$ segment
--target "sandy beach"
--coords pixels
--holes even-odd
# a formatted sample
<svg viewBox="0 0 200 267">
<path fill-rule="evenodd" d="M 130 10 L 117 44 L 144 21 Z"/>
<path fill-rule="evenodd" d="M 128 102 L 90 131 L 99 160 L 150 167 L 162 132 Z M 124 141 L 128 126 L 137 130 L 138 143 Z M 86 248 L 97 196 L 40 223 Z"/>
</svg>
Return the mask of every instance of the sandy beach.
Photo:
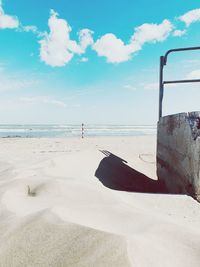
<svg viewBox="0 0 200 267">
<path fill-rule="evenodd" d="M 200 116 L 199 105 L 200 61 L 198 57 L 200 50 L 199 42 L 200 6 L 199 1 L 162 1 L 152 0 L 134 1 L 126 0 L 120 1 L 110 0 L 94 1 L 88 0 L 50 1 L 0 0 L 0 183 L 0 267 L 200 267 Z"/>
<path fill-rule="evenodd" d="M 174 195 L 166 194 L 161 186 L 156 180 L 156 136 L 136 136 L 134 137 L 104 137 L 79 139 L 79 138 L 5 138 L 0 139 L 0 261 L 0 267 L 65 266 L 92 267 L 97 266 L 104 267 L 108 266 L 169 267 L 173 266 L 182 267 L 198 267 L 200 260 L 200 231 L 199 227 L 200 215 L 200 204 L 187 195 Z"/>
</svg>

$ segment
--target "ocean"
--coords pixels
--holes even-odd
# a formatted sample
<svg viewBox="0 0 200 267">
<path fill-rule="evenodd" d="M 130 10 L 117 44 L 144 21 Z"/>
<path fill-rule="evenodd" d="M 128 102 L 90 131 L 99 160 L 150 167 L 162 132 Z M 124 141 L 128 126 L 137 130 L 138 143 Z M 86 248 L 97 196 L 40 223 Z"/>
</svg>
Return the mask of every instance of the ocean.
<svg viewBox="0 0 200 267">
<path fill-rule="evenodd" d="M 18 125 L 14 124 L 6 125 L 0 124 L 0 138 L 12 138 L 16 137 L 31 138 L 35 137 L 39 138 L 46 137 L 81 137 L 82 131 L 81 132 L 82 125 L 71 125 L 67 124 L 59 125 L 61 124 L 41 125 L 35 125 L 37 124 L 31 125 Z M 149 135 L 156 135 L 156 125 L 90 125 L 85 124 L 84 127 L 84 137 L 107 136 L 128 136 Z"/>
</svg>

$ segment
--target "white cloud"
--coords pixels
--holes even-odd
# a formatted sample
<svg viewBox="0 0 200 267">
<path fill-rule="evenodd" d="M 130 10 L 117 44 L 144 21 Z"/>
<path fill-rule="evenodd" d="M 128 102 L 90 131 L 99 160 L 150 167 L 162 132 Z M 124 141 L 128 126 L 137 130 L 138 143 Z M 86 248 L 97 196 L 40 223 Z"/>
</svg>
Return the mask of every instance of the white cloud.
<svg viewBox="0 0 200 267">
<path fill-rule="evenodd" d="M 173 32 L 173 36 L 176 37 L 180 37 L 186 34 L 186 30 L 176 30 Z"/>
<path fill-rule="evenodd" d="M 145 43 L 152 43 L 164 41 L 169 35 L 173 28 L 173 26 L 169 20 L 165 20 L 160 24 L 148 24 L 146 23 L 140 26 L 135 28 L 135 32 L 132 36 L 129 43 L 125 44 L 121 39 L 117 38 L 114 34 L 110 33 L 104 35 L 94 43 L 93 48 L 99 56 L 103 56 L 107 58 L 107 62 L 114 63 L 118 63 L 122 62 L 127 61 L 131 58 L 134 53 L 140 50 Z"/>
<path fill-rule="evenodd" d="M 144 84 L 144 89 L 147 90 L 158 90 L 159 86 L 159 83 L 158 82 L 154 82 L 152 83 Z"/>
<path fill-rule="evenodd" d="M 151 83 L 141 84 L 142 87 L 146 90 L 159 90 L 159 83 L 157 82 L 153 82 Z M 165 84 L 165 88 L 176 88 L 180 85 L 177 84 Z"/>
<path fill-rule="evenodd" d="M 196 69 L 198 70 L 194 70 L 190 72 L 187 76 L 187 79 L 200 79 L 200 69 Z"/>
<path fill-rule="evenodd" d="M 192 65 L 197 64 L 199 65 L 200 63 L 200 59 L 188 59 L 184 60 L 181 62 Z"/>
<path fill-rule="evenodd" d="M 118 63 L 129 60 L 131 58 L 131 54 L 132 52 L 130 48 L 130 46 L 126 45 L 122 40 L 117 38 L 114 34 L 111 33 L 103 35 L 100 39 L 97 40 L 93 46 L 93 49 L 96 51 L 99 56 L 103 56 L 107 58 L 107 62 L 114 63 Z"/>
<path fill-rule="evenodd" d="M 82 62 L 87 62 L 89 59 L 87 57 L 83 57 L 79 60 Z"/>
<path fill-rule="evenodd" d="M 71 60 L 73 56 L 73 54 L 69 52 L 67 48 L 67 44 L 69 39 L 69 34 L 71 30 L 71 28 L 66 21 L 62 19 L 58 19 L 57 16 L 58 14 L 53 11 L 51 11 L 51 15 L 49 19 L 48 24 L 50 29 L 50 33 L 46 34 L 45 38 L 39 41 L 40 45 L 41 45 L 40 50 L 40 56 L 42 61 L 51 66 L 63 66 Z"/>
<path fill-rule="evenodd" d="M 17 18 L 4 13 L 1 0 L 0 1 L 0 28 L 16 28 L 20 31 L 31 32 L 37 35 L 40 39 L 39 43 L 40 45 L 40 59 L 48 65 L 55 67 L 61 67 L 70 62 L 75 54 L 82 55 L 86 52 L 86 49 L 90 46 L 96 51 L 98 55 L 106 58 L 107 62 L 112 63 L 119 63 L 127 61 L 131 59 L 135 53 L 142 49 L 143 45 L 147 43 L 152 43 L 161 42 L 167 39 L 170 34 L 179 37 L 185 34 L 187 30 L 181 30 L 175 29 L 172 23 L 165 18 L 161 24 L 145 23 L 135 28 L 134 32 L 129 41 L 126 43 L 122 40 L 112 33 L 108 33 L 102 36 L 94 43 L 92 30 L 87 29 L 83 29 L 78 32 L 78 41 L 70 39 L 71 28 L 67 21 L 58 17 L 58 13 L 52 10 L 51 10 L 48 22 L 49 28 L 49 33 L 45 32 L 41 33 L 35 25 L 28 25 L 24 26 L 20 24 Z M 190 11 L 179 17 L 179 20 L 184 21 L 188 27 L 193 22 L 200 20 L 200 9 L 196 9 Z M 85 62 L 89 59 L 86 57 L 82 57 L 80 61 Z"/>
<path fill-rule="evenodd" d="M 28 26 L 23 26 L 23 30 L 26 32 L 30 32 L 37 33 L 38 30 L 36 26 L 32 25 L 26 25 Z"/>
<path fill-rule="evenodd" d="M 36 97 L 21 97 L 20 100 L 21 102 L 37 104 L 39 103 L 40 104 L 48 104 L 61 107 L 66 107 L 66 104 L 62 101 L 50 98 L 47 96 L 40 96 Z"/>
<path fill-rule="evenodd" d="M 36 80 L 22 79 L 21 79 L 14 77 L 6 77 L 2 75 L 2 77 L 0 77 L 1 81 L 0 92 L 5 91 L 9 91 L 18 90 L 27 89 L 34 86 L 38 85 L 40 82 Z"/>
<path fill-rule="evenodd" d="M 17 17 L 5 14 L 5 13 L 2 6 L 2 1 L 0 1 L 0 29 L 11 29 L 18 28 L 19 26 L 19 21 Z"/>
<path fill-rule="evenodd" d="M 79 32 L 79 38 L 80 42 L 79 45 L 76 41 L 70 40 L 70 33 L 72 29 L 68 23 L 63 19 L 58 18 L 58 14 L 52 10 L 50 16 L 48 23 L 50 30 L 49 34 L 46 33 L 43 39 L 39 41 L 40 45 L 41 45 L 40 50 L 40 57 L 42 61 L 49 65 L 54 67 L 59 66 L 63 66 L 67 64 L 72 58 L 74 54 L 83 54 L 88 46 L 93 43 L 92 35 L 92 31 L 88 29 L 84 29 Z"/>
<path fill-rule="evenodd" d="M 179 20 L 183 21 L 186 25 L 188 28 L 190 25 L 190 24 L 195 22 L 200 21 L 200 9 L 196 9 L 192 10 L 179 17 Z"/>
<path fill-rule="evenodd" d="M 9 72 L 7 68 L 7 65 L 3 64 L 0 63 L 0 79 L 1 83 L 0 88 L 0 92 L 4 92 L 20 90 L 27 89 L 37 88 L 38 86 L 42 84 L 42 80 L 36 79 L 31 75 L 32 76 L 27 77 L 27 75 L 18 73 L 18 75 L 15 71 L 15 74 Z"/>
<path fill-rule="evenodd" d="M 165 19 L 161 24 L 150 24 L 146 23 L 140 26 L 135 28 L 135 32 L 133 36 L 132 37 L 132 41 L 130 42 L 136 42 L 142 45 L 146 43 L 152 43 L 164 41 L 169 35 L 173 28 L 173 27 L 172 23 L 168 20 Z"/>
<path fill-rule="evenodd" d="M 39 37 L 44 37 L 45 35 L 44 33 L 38 30 L 37 26 L 33 25 L 24 25 L 26 26 L 20 25 L 19 31 L 28 32 L 32 32 L 32 33 L 37 35 Z"/>
<path fill-rule="evenodd" d="M 92 45 L 93 43 L 94 42 L 92 37 L 93 31 L 92 31 L 88 29 L 83 29 L 78 33 L 79 37 L 79 41 L 80 45 L 79 45 L 82 51 L 82 53 L 84 53 L 88 46 Z"/>
<path fill-rule="evenodd" d="M 87 29 L 83 29 L 78 33 L 79 39 L 79 43 L 75 42 L 77 41 L 71 40 L 69 38 L 68 42 L 67 47 L 68 45 L 68 50 L 69 50 L 75 54 L 80 54 L 78 55 L 85 53 L 85 51 L 87 48 L 89 46 L 93 44 L 93 40 L 92 36 L 93 32 L 91 30 Z"/>
<path fill-rule="evenodd" d="M 135 87 L 129 84 L 125 85 L 124 84 L 124 88 L 130 90 L 131 91 L 135 91 L 137 89 Z"/>
</svg>

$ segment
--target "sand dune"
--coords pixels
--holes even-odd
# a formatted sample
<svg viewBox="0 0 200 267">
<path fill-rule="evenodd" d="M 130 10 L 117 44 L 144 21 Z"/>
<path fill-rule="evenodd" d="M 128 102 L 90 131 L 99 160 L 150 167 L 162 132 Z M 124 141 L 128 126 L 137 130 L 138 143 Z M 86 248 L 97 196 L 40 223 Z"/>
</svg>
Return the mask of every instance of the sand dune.
<svg viewBox="0 0 200 267">
<path fill-rule="evenodd" d="M 103 232 L 71 223 L 62 223 L 54 216 L 47 211 L 45 212 L 40 212 L 15 222 L 15 224 L 10 227 L 1 239 L 0 252 L 0 266 L 30 266 L 28 267 L 37 266 L 57 266 L 61 267 L 68 266 L 83 266 L 87 267 L 91 266 L 131 266 L 127 254 L 127 246 L 125 238 L 115 235 Z"/>
<path fill-rule="evenodd" d="M 199 228 L 200 216 L 200 204 L 186 195 L 168 195 L 156 181 L 155 164 L 155 136 L 148 137 L 104 138 L 91 138 L 83 140 L 73 139 L 0 139 L 0 166 L 0 210 L 1 214 L 0 229 L 0 266 L 134 266 L 144 267 L 154 266 L 167 266 L 194 267 L 199 266 L 200 258 L 200 232 Z"/>
</svg>

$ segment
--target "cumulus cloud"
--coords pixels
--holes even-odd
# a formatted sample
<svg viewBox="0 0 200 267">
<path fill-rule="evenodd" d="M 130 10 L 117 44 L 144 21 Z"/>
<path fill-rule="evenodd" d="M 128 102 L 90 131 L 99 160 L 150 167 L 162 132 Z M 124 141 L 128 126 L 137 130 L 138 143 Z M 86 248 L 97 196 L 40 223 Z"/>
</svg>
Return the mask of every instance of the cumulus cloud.
<svg viewBox="0 0 200 267">
<path fill-rule="evenodd" d="M 73 55 L 67 48 L 67 44 L 69 39 L 69 34 L 71 30 L 71 28 L 65 20 L 57 18 L 58 14 L 56 12 L 52 11 L 51 10 L 51 15 L 49 19 L 48 24 L 50 29 L 50 33 L 45 35 L 44 39 L 40 40 L 39 42 L 41 46 L 40 49 L 40 57 L 42 61 L 51 66 L 63 66 L 67 63 L 72 59 Z"/>
<path fill-rule="evenodd" d="M 179 17 L 179 20 L 183 21 L 186 25 L 188 28 L 190 25 L 190 24 L 195 22 L 200 21 L 200 9 L 196 9 L 192 10 Z"/>
<path fill-rule="evenodd" d="M 103 56 L 107 58 L 107 62 L 114 63 L 118 63 L 129 60 L 131 57 L 132 50 L 131 49 L 130 45 L 126 45 L 121 39 L 117 38 L 114 34 L 110 33 L 108 34 L 106 34 L 96 41 L 97 42 L 93 45 L 93 49 L 97 52 L 98 56 Z"/>
<path fill-rule="evenodd" d="M 93 31 L 92 31 L 88 29 L 83 29 L 79 32 L 78 36 L 79 34 L 79 41 L 80 45 L 79 45 L 82 51 L 82 53 L 84 53 L 88 46 L 92 45 L 93 43 L 94 42 L 92 37 Z"/>
<path fill-rule="evenodd" d="M 16 16 L 6 15 L 3 9 L 2 1 L 0 0 L 0 29 L 17 29 L 18 32 L 31 32 L 35 34 L 39 37 L 42 37 L 43 35 L 43 33 L 39 31 L 37 27 L 34 25 L 27 25 L 25 26 L 21 24 Z"/>
<path fill-rule="evenodd" d="M 135 32 L 132 38 L 131 42 L 136 42 L 142 45 L 146 43 L 152 43 L 164 41 L 169 35 L 173 28 L 173 27 L 172 23 L 168 20 L 165 19 L 161 24 L 150 24 L 146 23 L 140 26 L 135 28 Z"/>
<path fill-rule="evenodd" d="M 74 53 L 79 55 L 85 53 L 85 51 L 89 45 L 93 44 L 93 40 L 92 36 L 93 32 L 91 30 L 87 29 L 83 29 L 78 33 L 79 39 L 79 43 L 75 42 L 77 41 L 71 40 L 69 38 L 68 43 L 68 50 L 69 50 Z"/>
<path fill-rule="evenodd" d="M 45 33 L 38 30 L 37 26 L 33 25 L 25 25 L 25 26 L 20 23 L 19 27 L 17 29 L 18 32 L 22 32 L 29 33 L 29 32 L 34 34 L 35 35 L 39 38 L 43 38 L 45 35 L 46 37 Z"/>
<path fill-rule="evenodd" d="M 173 32 L 173 36 L 176 37 L 180 37 L 186 34 L 186 30 L 176 30 Z"/>
<path fill-rule="evenodd" d="M 36 26 L 32 25 L 26 25 L 28 26 L 23 26 L 23 30 L 26 32 L 31 32 L 36 33 L 38 30 Z"/>
<path fill-rule="evenodd" d="M 93 37 L 93 32 L 89 29 L 82 29 L 77 34 L 78 38 L 77 41 L 70 38 L 70 35 L 72 28 L 65 19 L 60 19 L 58 13 L 51 9 L 49 20 L 48 19 L 49 32 L 40 32 L 36 26 L 32 25 L 25 25 L 20 24 L 18 18 L 13 16 L 6 15 L 2 7 L 2 1 L 0 0 L 0 29 L 11 28 L 17 28 L 18 31 L 28 32 L 32 32 L 39 38 L 40 50 L 40 59 L 48 65 L 55 67 L 61 67 L 70 62 L 75 54 L 79 55 L 83 55 L 89 46 L 96 52 L 98 56 L 106 58 L 107 62 L 112 63 L 121 63 L 130 60 L 134 54 L 141 50 L 145 44 L 150 43 L 162 42 L 167 39 L 169 35 L 177 37 L 181 37 L 186 33 L 186 29 L 180 30 L 175 28 L 173 24 L 167 19 L 163 20 L 161 24 L 145 23 L 135 28 L 133 34 L 128 42 L 126 43 L 122 40 L 112 33 L 106 33 L 94 42 Z M 200 9 L 194 9 L 177 18 L 185 23 L 187 27 L 192 23 L 200 20 Z M 89 59 L 83 56 L 80 61 L 85 62 Z"/>
<path fill-rule="evenodd" d="M 79 60 L 82 62 L 87 62 L 89 59 L 87 57 L 83 57 Z"/>
<path fill-rule="evenodd" d="M 190 72 L 187 76 L 188 79 L 200 79 L 200 69 L 196 69 L 198 70 L 194 70 Z"/>
<path fill-rule="evenodd" d="M 56 67 L 60 67 L 66 65 L 72 58 L 74 54 L 83 54 L 88 46 L 93 43 L 92 35 L 92 31 L 88 29 L 84 29 L 79 32 L 79 44 L 75 41 L 70 39 L 70 33 L 72 29 L 66 20 L 58 18 L 58 13 L 52 10 L 50 16 L 48 23 L 50 31 L 50 33 L 46 33 L 43 39 L 39 41 L 40 45 L 40 57 L 42 61 L 51 66 Z"/>
<path fill-rule="evenodd" d="M 132 36 L 128 44 L 125 44 L 121 39 L 117 38 L 114 34 L 110 33 L 104 35 L 94 43 L 93 48 L 99 56 L 103 56 L 107 58 L 107 62 L 114 63 L 118 63 L 126 61 L 130 59 L 134 53 L 140 50 L 145 43 L 152 43 L 164 41 L 169 35 L 173 28 L 173 26 L 169 20 L 165 20 L 160 24 L 150 24 L 146 23 L 140 26 L 135 28 L 135 32 Z"/>
<path fill-rule="evenodd" d="M 19 21 L 17 17 L 5 14 L 5 13 L 2 6 L 2 1 L 0 1 L 0 29 L 11 29 L 18 28 L 19 26 Z"/>
</svg>

